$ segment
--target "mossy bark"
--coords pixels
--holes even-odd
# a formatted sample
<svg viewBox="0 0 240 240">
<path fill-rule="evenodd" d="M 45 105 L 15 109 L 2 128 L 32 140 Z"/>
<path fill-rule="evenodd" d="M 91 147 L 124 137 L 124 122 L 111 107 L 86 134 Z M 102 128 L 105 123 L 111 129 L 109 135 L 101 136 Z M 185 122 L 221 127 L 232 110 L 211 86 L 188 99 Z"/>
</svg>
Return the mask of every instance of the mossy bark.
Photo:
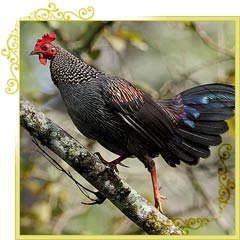
<svg viewBox="0 0 240 240">
<path fill-rule="evenodd" d="M 96 156 L 83 147 L 80 143 L 52 121 L 43 113 L 37 110 L 31 103 L 24 99 L 21 99 L 20 104 L 20 120 L 21 126 L 25 128 L 31 135 L 39 140 L 41 144 L 46 146 L 65 161 L 88 181 L 128 217 L 148 234 L 161 234 L 163 235 L 178 234 L 182 233 L 180 229 L 173 225 L 172 221 L 147 202 L 147 201 L 117 175 L 113 169 L 107 166 Z"/>
</svg>

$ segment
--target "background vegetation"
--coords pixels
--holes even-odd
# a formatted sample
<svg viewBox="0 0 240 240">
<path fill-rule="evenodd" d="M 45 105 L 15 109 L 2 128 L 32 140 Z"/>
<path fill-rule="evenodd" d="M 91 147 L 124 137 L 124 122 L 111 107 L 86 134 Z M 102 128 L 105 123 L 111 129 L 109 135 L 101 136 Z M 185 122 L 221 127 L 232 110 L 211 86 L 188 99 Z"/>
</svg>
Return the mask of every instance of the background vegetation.
<svg viewBox="0 0 240 240">
<path fill-rule="evenodd" d="M 88 63 L 103 71 L 124 77 L 156 98 L 165 98 L 170 97 L 185 89 L 198 85 L 208 83 L 223 83 L 234 84 L 234 22 L 228 22 L 21 22 L 20 36 L 21 76 L 21 93 L 49 116 L 53 120 L 93 152 L 99 151 L 106 160 L 113 160 L 116 156 L 103 148 L 96 142 L 91 141 L 80 134 L 75 127 L 67 114 L 63 103 L 57 89 L 52 82 L 49 73 L 49 67 L 41 65 L 36 57 L 30 57 L 29 53 L 33 50 L 36 40 L 45 33 L 55 31 L 58 37 L 56 42 L 83 59 Z M 54 167 L 39 153 L 31 138 L 25 130 L 21 129 L 21 175 L 20 220 L 21 234 L 145 234 L 109 202 L 105 201 L 102 205 L 89 206 L 80 203 L 89 201 L 80 192 L 73 182 Z M 199 165 L 192 168 L 182 164 L 176 168 L 169 167 L 160 157 L 155 160 L 157 165 L 159 182 L 162 194 L 169 198 L 163 202 L 165 214 L 171 218 L 181 218 L 179 222 L 191 234 L 234 234 L 234 192 L 226 185 L 220 184 L 219 170 L 224 169 L 218 154 L 218 147 L 213 147 L 211 158 L 200 161 Z M 149 201 L 153 202 L 151 182 L 149 174 L 138 159 L 129 159 L 125 162 L 130 168 L 119 167 L 120 176 L 124 179 Z M 225 161 L 227 169 L 227 177 L 232 183 L 234 179 L 234 120 L 230 120 L 230 132 L 223 135 L 223 143 L 232 144 L 231 157 Z M 72 171 L 73 175 L 82 183 L 91 188 L 87 182 Z M 60 163 L 67 169 L 72 170 L 59 159 Z M 220 207 L 225 208 L 219 218 Z M 228 199 L 227 190 L 231 191 Z M 224 199 L 227 204 L 223 205 Z"/>
</svg>

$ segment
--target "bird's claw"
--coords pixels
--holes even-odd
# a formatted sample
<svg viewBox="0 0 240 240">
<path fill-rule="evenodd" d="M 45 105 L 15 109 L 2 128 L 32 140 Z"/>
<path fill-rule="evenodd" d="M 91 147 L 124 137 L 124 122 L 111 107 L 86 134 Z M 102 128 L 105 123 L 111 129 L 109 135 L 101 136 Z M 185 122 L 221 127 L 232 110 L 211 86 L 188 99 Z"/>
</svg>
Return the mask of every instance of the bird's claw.
<svg viewBox="0 0 240 240">
<path fill-rule="evenodd" d="M 159 197 L 155 199 L 155 206 L 163 215 L 164 212 L 162 207 L 161 200 L 164 200 L 168 198 L 164 196 L 159 194 L 158 196 Z"/>
<path fill-rule="evenodd" d="M 116 163 L 113 161 L 110 162 L 109 161 L 107 165 L 111 168 L 118 174 L 119 174 L 119 171 L 117 167 L 117 163 Z"/>
<path fill-rule="evenodd" d="M 102 204 L 106 199 L 106 198 L 102 193 L 98 191 L 99 192 L 94 192 L 94 194 L 97 198 L 96 199 L 92 199 L 92 202 L 80 202 L 85 205 L 89 205 Z"/>
<path fill-rule="evenodd" d="M 130 168 L 130 167 L 120 162 L 118 164 L 124 167 L 129 168 Z"/>
<path fill-rule="evenodd" d="M 105 165 L 107 161 L 103 158 L 99 152 L 95 152 L 93 155 L 97 157 L 98 159 L 99 157 L 99 161 L 100 159 Z"/>
<path fill-rule="evenodd" d="M 119 161 L 119 159 L 114 160 L 110 162 L 106 161 L 101 155 L 99 152 L 95 152 L 94 155 L 96 155 L 101 161 L 103 163 L 108 166 L 112 169 L 117 173 L 119 173 L 119 171 L 117 167 L 117 163 L 118 164 L 124 167 L 128 168 L 130 167 L 124 164 L 120 162 L 122 161 Z"/>
<path fill-rule="evenodd" d="M 130 167 L 122 163 L 117 159 L 115 160 L 114 160 L 110 162 L 108 162 L 108 165 L 115 170 L 116 173 L 119 173 L 119 171 L 117 167 L 118 164 L 121 166 L 128 168 Z"/>
</svg>

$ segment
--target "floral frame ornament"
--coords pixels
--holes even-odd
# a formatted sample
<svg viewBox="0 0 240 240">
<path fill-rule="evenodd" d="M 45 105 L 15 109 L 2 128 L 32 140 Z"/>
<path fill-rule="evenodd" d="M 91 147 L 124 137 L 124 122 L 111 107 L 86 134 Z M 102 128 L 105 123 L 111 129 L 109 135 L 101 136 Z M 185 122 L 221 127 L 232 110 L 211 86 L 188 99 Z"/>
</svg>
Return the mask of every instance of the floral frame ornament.
<svg viewBox="0 0 240 240">
<path fill-rule="evenodd" d="M 65 11 L 60 11 L 58 7 L 57 7 L 55 3 L 49 3 L 47 8 L 41 8 L 33 12 L 28 16 L 22 18 L 19 20 L 32 21 L 57 20 L 61 21 L 80 20 L 90 20 L 94 15 L 94 8 L 90 6 L 86 8 L 80 8 L 77 12 Z M 7 94 L 15 94 L 19 89 L 19 83 L 18 74 L 20 66 L 19 65 L 19 21 L 18 21 L 14 29 L 9 36 L 7 40 L 7 47 L 1 50 L 2 55 L 6 57 L 10 62 L 10 72 L 12 76 L 7 80 L 7 86 L 5 90 Z"/>
<path fill-rule="evenodd" d="M 9 60 L 10 64 L 10 71 L 11 77 L 7 81 L 7 85 L 5 89 L 7 94 L 14 94 L 18 92 L 19 88 L 19 72 L 20 68 L 19 59 L 19 49 L 20 21 L 38 21 L 57 20 L 61 21 L 82 20 L 86 21 L 92 19 L 94 15 L 94 8 L 90 6 L 86 8 L 80 8 L 77 12 L 67 11 L 61 11 L 55 3 L 49 3 L 47 8 L 41 8 L 34 11 L 28 16 L 22 18 L 17 22 L 15 27 L 9 36 L 6 42 L 6 48 L 2 49 L 1 54 Z M 205 226 L 209 223 L 215 221 L 220 218 L 230 199 L 232 195 L 232 192 L 235 188 L 235 181 L 229 176 L 228 171 L 226 164 L 226 161 L 230 158 L 231 154 L 232 146 L 228 144 L 222 144 L 218 150 L 218 155 L 221 166 L 218 170 L 218 180 L 219 184 L 218 195 L 218 215 L 213 218 L 176 218 L 171 220 L 178 226 L 183 229 L 185 234 L 189 234 L 189 230 L 195 230 Z"/>
</svg>

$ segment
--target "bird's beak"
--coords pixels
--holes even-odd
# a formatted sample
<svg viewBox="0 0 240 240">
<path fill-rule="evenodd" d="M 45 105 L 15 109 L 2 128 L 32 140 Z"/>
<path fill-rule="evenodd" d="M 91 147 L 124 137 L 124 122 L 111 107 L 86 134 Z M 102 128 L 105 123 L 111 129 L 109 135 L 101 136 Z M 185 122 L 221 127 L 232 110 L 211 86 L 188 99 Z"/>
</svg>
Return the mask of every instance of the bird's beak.
<svg viewBox="0 0 240 240">
<path fill-rule="evenodd" d="M 34 55 L 38 54 L 36 51 L 32 51 L 31 53 L 30 51 L 30 55 Z"/>
</svg>

